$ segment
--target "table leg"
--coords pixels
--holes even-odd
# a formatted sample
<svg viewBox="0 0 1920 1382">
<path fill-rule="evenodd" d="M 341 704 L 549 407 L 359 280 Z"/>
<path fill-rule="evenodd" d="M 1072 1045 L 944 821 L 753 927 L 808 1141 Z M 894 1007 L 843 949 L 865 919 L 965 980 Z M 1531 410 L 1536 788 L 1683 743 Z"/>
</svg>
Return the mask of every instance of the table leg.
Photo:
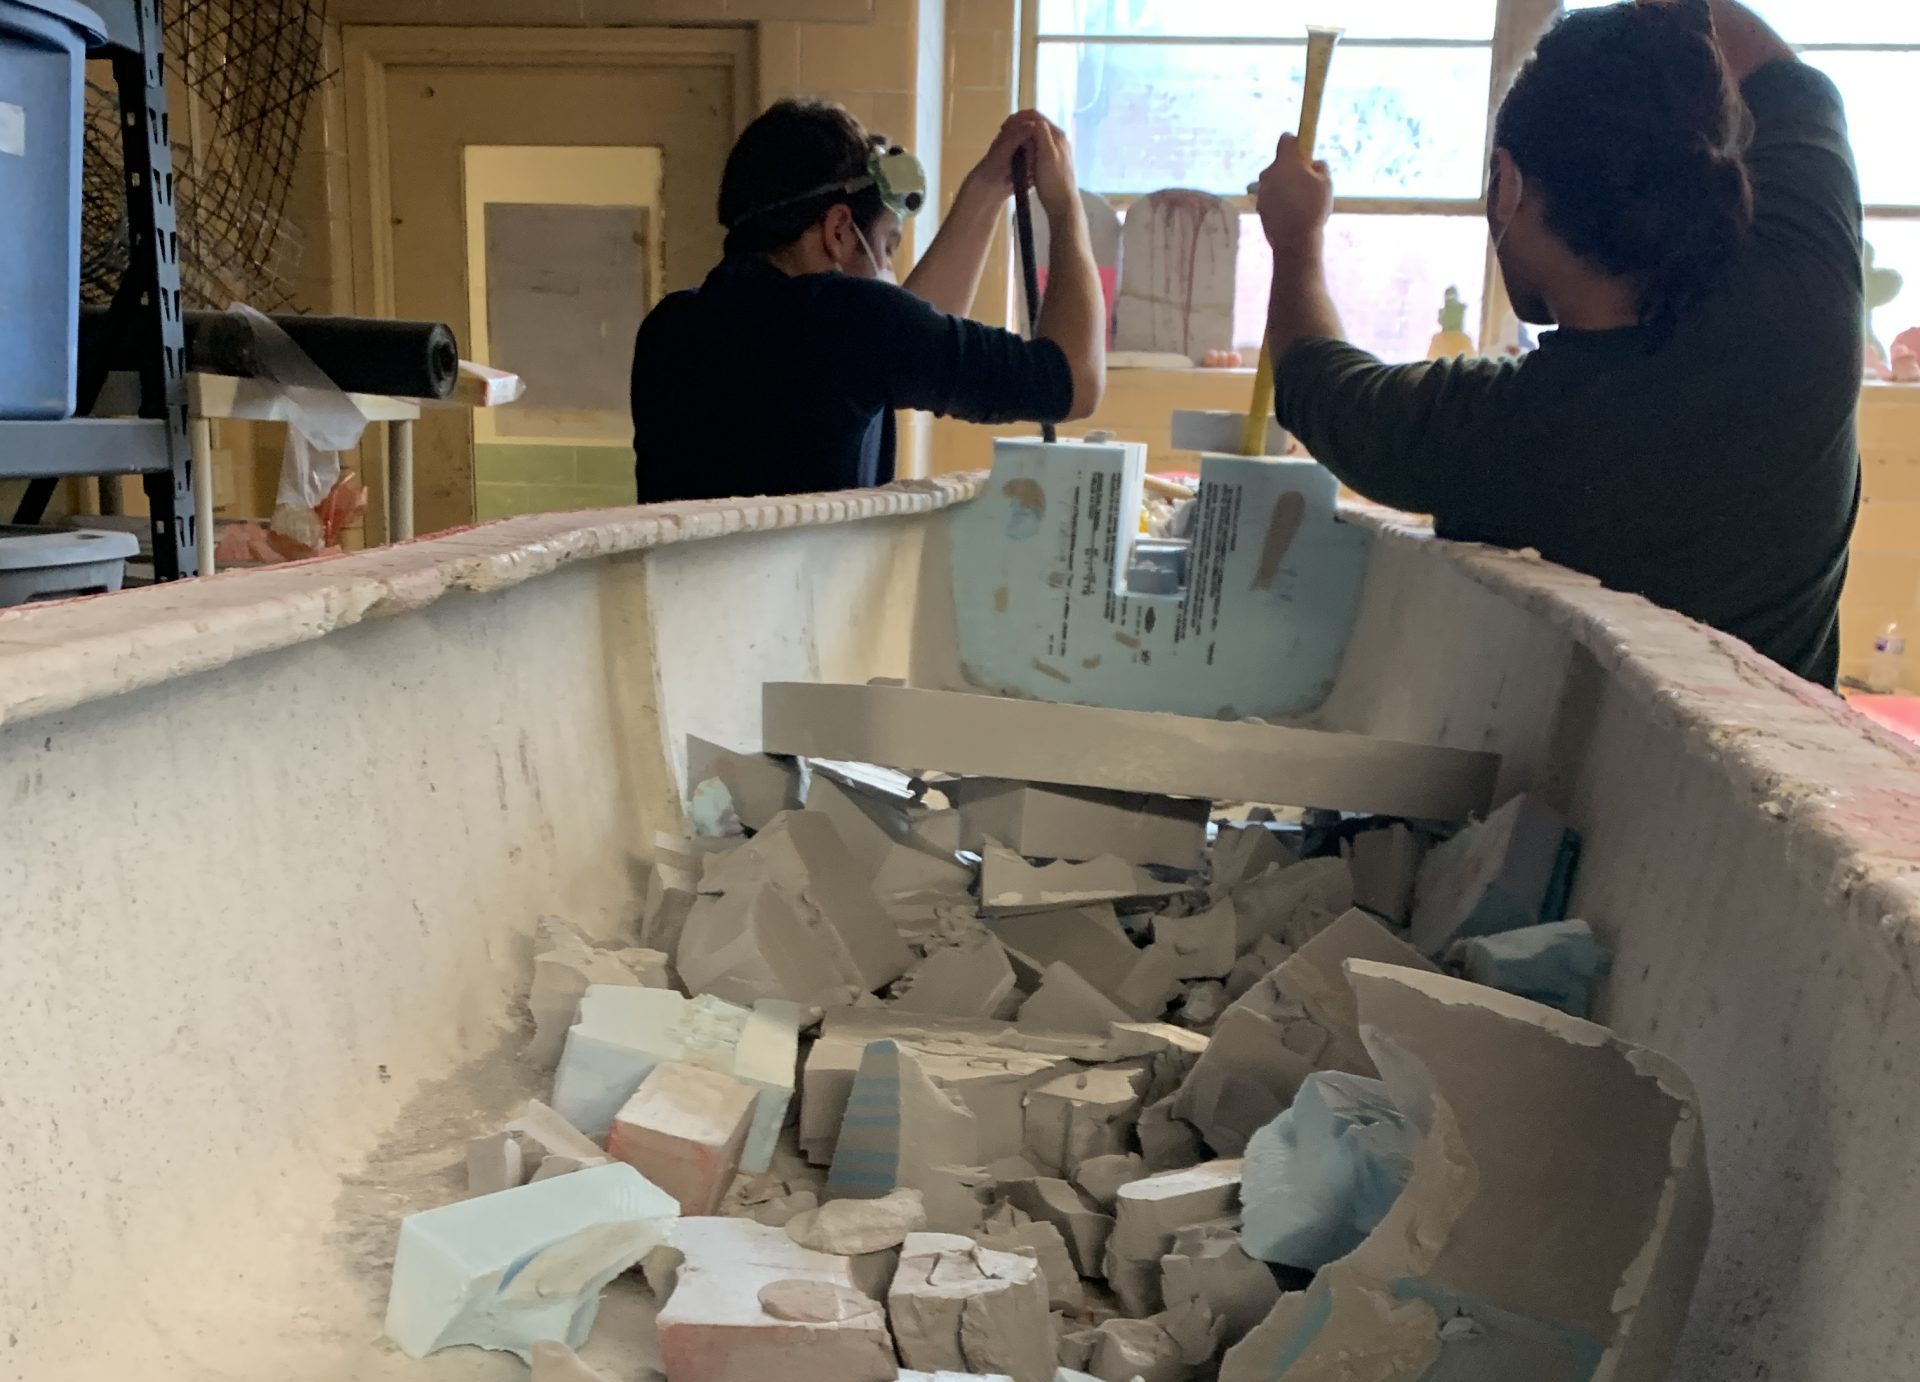
<svg viewBox="0 0 1920 1382">
<path fill-rule="evenodd" d="M 215 541 L 213 453 L 210 422 L 203 418 L 190 419 L 189 430 L 192 480 L 195 508 L 196 546 L 200 575 L 212 575 L 215 571 Z"/>
<path fill-rule="evenodd" d="M 408 540 L 414 537 L 414 451 L 413 421 L 398 420 L 388 424 L 388 509 L 387 522 L 389 543 Z"/>
</svg>

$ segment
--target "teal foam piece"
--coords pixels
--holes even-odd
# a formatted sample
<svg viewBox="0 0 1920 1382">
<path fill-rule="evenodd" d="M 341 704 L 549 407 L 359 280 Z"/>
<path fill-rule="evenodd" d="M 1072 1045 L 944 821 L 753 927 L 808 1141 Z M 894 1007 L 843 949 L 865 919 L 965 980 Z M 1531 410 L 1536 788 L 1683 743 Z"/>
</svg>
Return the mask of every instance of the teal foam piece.
<svg viewBox="0 0 1920 1382">
<path fill-rule="evenodd" d="M 1612 955 L 1597 939 L 1586 921 L 1577 919 L 1523 928 L 1496 935 L 1470 938 L 1454 944 L 1448 955 L 1448 967 L 1476 982 L 1550 1006 L 1577 1017 L 1588 1017 L 1595 988 L 1611 971 Z"/>
<path fill-rule="evenodd" d="M 1256 1132 L 1246 1146 L 1242 1186 L 1243 1221 L 1242 1248 L 1252 1257 L 1313 1272 L 1356 1249 L 1392 1208 L 1410 1175 L 1414 1132 L 1391 1102 L 1382 1081 L 1330 1071 L 1309 1075 L 1290 1107 Z"/>
<path fill-rule="evenodd" d="M 1137 526 L 1143 445 L 996 441 L 993 474 L 982 495 L 956 512 L 952 525 L 952 573 L 961 668 L 972 685 L 1045 700 L 1226 718 L 1301 714 L 1318 706 L 1331 690 L 1351 633 L 1371 549 L 1371 534 L 1336 519 L 1337 482 L 1315 462 L 1205 456 L 1186 589 L 1175 595 L 1130 594 L 1124 581 Z"/>
<path fill-rule="evenodd" d="M 731 793 L 726 784 L 716 777 L 703 780 L 692 790 L 688 813 L 696 837 L 719 838 L 740 833 L 738 816 Z"/>
<path fill-rule="evenodd" d="M 1581 835 L 1570 825 L 1563 833 L 1547 889 L 1541 907 L 1539 920 L 1544 923 L 1557 922 L 1566 918 L 1581 848 Z"/>
<path fill-rule="evenodd" d="M 528 1362 L 533 1343 L 555 1338 L 577 1348 L 590 1332 L 604 1286 L 665 1241 L 678 1214 L 677 1202 L 628 1165 L 615 1162 L 410 1215 L 402 1221 L 385 1324 L 388 1335 L 410 1357 L 421 1358 L 438 1349 L 461 1344 L 511 1352 Z"/>
<path fill-rule="evenodd" d="M 1431 851 L 1420 866 L 1410 926 L 1410 941 L 1425 954 L 1441 958 L 1457 940 L 1503 933 L 1563 918 L 1580 849 L 1580 834 L 1542 800 L 1522 793 Z"/>
<path fill-rule="evenodd" d="M 900 1072 L 899 1044 L 885 1039 L 868 1044 L 846 1106 L 827 1181 L 827 1198 L 877 1198 L 900 1187 L 904 1132 Z"/>
</svg>

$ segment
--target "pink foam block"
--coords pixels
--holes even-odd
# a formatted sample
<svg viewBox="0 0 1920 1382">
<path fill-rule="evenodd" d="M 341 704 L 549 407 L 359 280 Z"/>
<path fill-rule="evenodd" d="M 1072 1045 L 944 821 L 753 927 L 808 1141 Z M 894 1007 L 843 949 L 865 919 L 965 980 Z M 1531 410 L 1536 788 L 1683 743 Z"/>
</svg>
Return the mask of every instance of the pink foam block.
<svg viewBox="0 0 1920 1382">
<path fill-rule="evenodd" d="M 673 1382 L 891 1382 L 899 1371 L 883 1306 L 853 1288 L 850 1259 L 800 1248 L 783 1230 L 739 1219 L 685 1218 L 675 1224 L 670 1243 L 684 1255 L 670 1299 L 658 1317 L 658 1338 L 664 1371 Z M 819 1297 L 798 1310 L 784 1307 L 780 1294 Z"/>
<path fill-rule="evenodd" d="M 754 1107 L 755 1090 L 725 1073 L 681 1062 L 662 1062 L 652 1070 L 617 1115 L 608 1138 L 607 1153 L 629 1165 L 678 1201 L 683 1215 L 707 1215 L 715 1212 L 737 1172 Z"/>
</svg>

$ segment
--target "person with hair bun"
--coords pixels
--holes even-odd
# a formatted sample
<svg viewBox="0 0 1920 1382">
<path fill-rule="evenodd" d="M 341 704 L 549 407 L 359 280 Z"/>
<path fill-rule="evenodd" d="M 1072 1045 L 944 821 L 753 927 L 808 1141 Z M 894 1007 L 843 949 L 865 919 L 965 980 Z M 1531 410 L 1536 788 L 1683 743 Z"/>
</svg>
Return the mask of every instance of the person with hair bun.
<svg viewBox="0 0 1920 1382">
<path fill-rule="evenodd" d="M 1838 676 L 1838 606 L 1860 494 L 1856 429 L 1863 302 L 1861 197 L 1838 91 L 1737 0 L 1641 0 L 1567 14 L 1540 42 L 1496 116 L 1486 210 L 1507 294 L 1523 321 L 1558 327 L 1526 358 L 1389 365 L 1346 343 L 1326 286 L 1321 247 L 1334 193 L 1325 163 L 1306 164 L 1289 135 L 1261 180 L 1257 205 L 1276 260 L 1270 318 L 1279 421 L 1348 486 L 1377 501 L 1433 516 L 1440 537 L 1528 549 L 1736 636 L 1800 676 L 1831 687 Z"/>
</svg>

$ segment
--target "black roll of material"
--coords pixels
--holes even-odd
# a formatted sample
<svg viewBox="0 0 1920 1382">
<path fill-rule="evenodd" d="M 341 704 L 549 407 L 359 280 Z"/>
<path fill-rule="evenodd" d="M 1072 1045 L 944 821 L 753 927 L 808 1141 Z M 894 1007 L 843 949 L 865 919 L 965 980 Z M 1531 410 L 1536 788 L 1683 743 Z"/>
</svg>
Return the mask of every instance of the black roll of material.
<svg viewBox="0 0 1920 1382">
<path fill-rule="evenodd" d="M 342 391 L 440 400 L 451 396 L 457 382 L 459 350 L 453 331 L 443 323 L 284 314 L 270 317 Z M 187 369 L 253 378 L 259 374 L 259 347 L 252 324 L 243 315 L 221 312 L 191 311 L 185 314 Z M 111 349 L 109 370 L 137 370 L 139 351 L 130 335 L 110 344 L 107 338 L 107 308 L 88 306 L 81 313 L 81 370 L 102 352 Z"/>
</svg>

